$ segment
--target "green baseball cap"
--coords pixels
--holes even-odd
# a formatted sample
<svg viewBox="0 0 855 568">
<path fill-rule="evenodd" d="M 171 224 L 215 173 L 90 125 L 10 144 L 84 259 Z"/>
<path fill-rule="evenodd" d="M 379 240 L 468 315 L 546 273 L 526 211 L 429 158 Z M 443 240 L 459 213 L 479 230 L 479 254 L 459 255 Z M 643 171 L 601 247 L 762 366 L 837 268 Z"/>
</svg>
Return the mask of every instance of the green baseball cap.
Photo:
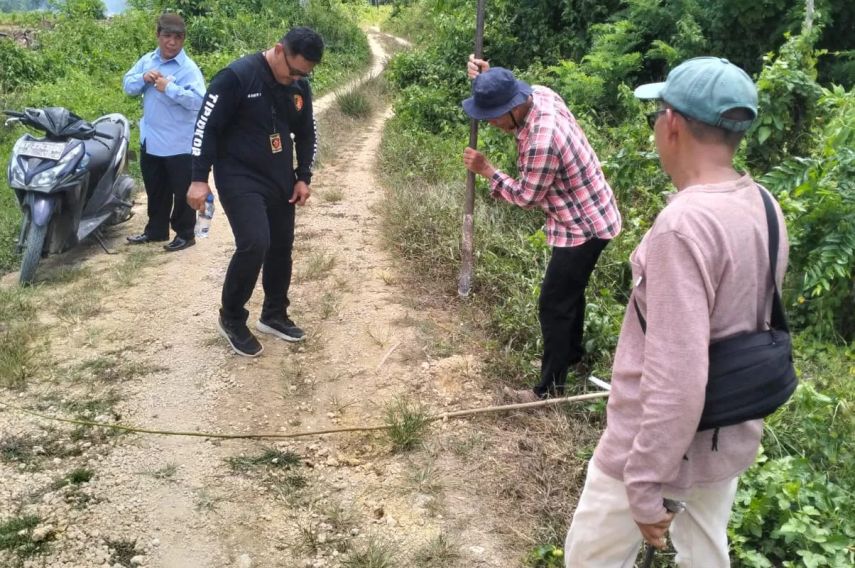
<svg viewBox="0 0 855 568">
<path fill-rule="evenodd" d="M 742 132 L 748 129 L 757 115 L 758 96 L 755 84 L 745 71 L 723 58 L 713 57 L 699 57 L 685 61 L 669 72 L 665 82 L 647 84 L 637 87 L 634 92 L 635 96 L 640 99 L 656 99 L 664 101 L 682 114 L 707 124 L 735 132 Z M 732 120 L 723 116 L 726 112 L 739 108 L 747 109 L 753 115 L 750 120 Z"/>
</svg>

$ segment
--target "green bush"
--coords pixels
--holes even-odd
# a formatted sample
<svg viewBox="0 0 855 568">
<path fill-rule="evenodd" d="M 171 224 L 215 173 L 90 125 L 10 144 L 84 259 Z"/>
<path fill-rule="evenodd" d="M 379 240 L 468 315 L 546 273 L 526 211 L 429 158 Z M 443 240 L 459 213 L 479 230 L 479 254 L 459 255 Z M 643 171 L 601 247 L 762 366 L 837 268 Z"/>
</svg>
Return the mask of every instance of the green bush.
<svg viewBox="0 0 855 568">
<path fill-rule="evenodd" d="M 31 84 L 41 79 L 43 75 L 43 66 L 38 58 L 29 50 L 18 45 L 12 39 L 0 38 L 0 93 L 12 91 Z"/>
<path fill-rule="evenodd" d="M 834 340 L 842 337 L 846 342 L 855 339 L 855 287 L 852 268 L 855 263 L 855 129 L 852 118 L 855 114 L 855 92 L 836 87 L 821 90 L 815 105 L 817 116 L 822 116 L 809 140 L 810 150 L 805 154 L 789 157 L 761 179 L 777 195 L 787 216 L 791 247 L 788 287 L 792 291 L 787 295 L 794 299 L 791 315 L 795 324 L 810 331 L 817 337 Z"/>
<path fill-rule="evenodd" d="M 855 536 L 855 509 L 850 491 L 829 480 L 827 475 L 814 470 L 806 459 L 788 456 L 774 459 L 761 455 L 752 469 L 742 475 L 730 523 L 729 533 L 733 554 L 740 566 L 763 568 L 776 566 L 787 567 L 827 567 L 844 568 L 855 564 L 855 552 L 850 548 Z"/>
</svg>

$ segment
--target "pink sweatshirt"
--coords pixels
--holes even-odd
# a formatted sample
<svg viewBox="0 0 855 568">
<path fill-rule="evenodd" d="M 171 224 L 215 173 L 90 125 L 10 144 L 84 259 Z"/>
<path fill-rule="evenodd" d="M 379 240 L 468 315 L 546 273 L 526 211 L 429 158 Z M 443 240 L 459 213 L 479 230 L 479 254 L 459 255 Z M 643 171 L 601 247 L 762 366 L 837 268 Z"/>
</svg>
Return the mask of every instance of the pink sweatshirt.
<svg viewBox="0 0 855 568">
<path fill-rule="evenodd" d="M 607 427 L 593 455 L 600 470 L 624 482 L 635 521 L 654 523 L 664 518 L 663 493 L 677 498 L 683 488 L 732 479 L 753 464 L 761 440 L 762 419 L 720 429 L 718 436 L 718 451 L 712 451 L 712 431 L 696 432 L 704 402 L 708 370 L 709 341 L 767 328 L 771 312 L 772 292 L 768 254 L 768 232 L 763 203 L 755 182 L 746 174 L 739 181 L 689 187 L 673 195 L 632 255 L 633 296 L 648 324 L 645 336 L 631 300 L 626 311 L 613 366 L 612 389 L 607 409 Z M 780 285 L 788 260 L 788 240 L 783 218 L 776 203 L 780 229 L 777 280 Z"/>
</svg>

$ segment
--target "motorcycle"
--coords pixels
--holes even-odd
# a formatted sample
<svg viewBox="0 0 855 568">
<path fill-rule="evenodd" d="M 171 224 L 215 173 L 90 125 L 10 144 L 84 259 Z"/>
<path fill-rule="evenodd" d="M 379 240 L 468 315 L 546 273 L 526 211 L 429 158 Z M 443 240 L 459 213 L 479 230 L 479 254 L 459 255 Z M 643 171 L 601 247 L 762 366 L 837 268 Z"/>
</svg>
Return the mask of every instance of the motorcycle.
<svg viewBox="0 0 855 568">
<path fill-rule="evenodd" d="M 9 157 L 8 182 L 15 194 L 22 212 L 22 223 L 17 245 L 19 253 L 23 253 L 19 281 L 24 285 L 32 282 L 40 259 L 50 254 L 64 253 L 91 235 L 109 253 L 101 235 L 102 227 L 127 221 L 132 215 L 134 181 L 126 172 L 130 126 L 126 117 L 117 113 L 107 114 L 90 123 L 64 108 L 50 107 L 39 109 L 28 108 L 21 112 L 6 110 L 7 126 L 19 124 L 44 132 L 43 138 L 26 133 L 17 140 Z"/>
</svg>

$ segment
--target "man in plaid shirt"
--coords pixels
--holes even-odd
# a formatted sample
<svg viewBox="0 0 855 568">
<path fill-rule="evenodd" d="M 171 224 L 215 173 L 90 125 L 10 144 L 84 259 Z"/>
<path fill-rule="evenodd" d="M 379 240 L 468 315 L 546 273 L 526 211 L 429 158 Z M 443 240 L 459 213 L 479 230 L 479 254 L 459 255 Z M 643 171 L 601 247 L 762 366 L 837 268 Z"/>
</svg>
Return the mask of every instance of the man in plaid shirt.
<svg viewBox="0 0 855 568">
<path fill-rule="evenodd" d="M 486 61 L 471 57 L 468 65 L 469 77 L 474 78 L 473 95 L 462 103 L 465 112 L 474 119 L 483 120 L 504 131 L 514 134 L 517 140 L 519 180 L 496 169 L 479 151 L 467 147 L 464 153 L 464 163 L 469 170 L 490 180 L 491 195 L 524 208 L 541 208 L 547 216 L 545 231 L 552 253 L 541 288 L 539 315 L 544 344 L 540 383 L 531 390 L 506 391 L 508 397 L 525 403 L 563 392 L 569 367 L 580 362 L 584 354 L 583 337 L 586 286 L 599 256 L 610 240 L 620 233 L 621 219 L 612 190 L 605 179 L 598 159 L 572 114 L 558 94 L 543 86 L 531 86 L 516 79 L 510 71 L 499 67 L 490 69 Z"/>
</svg>

